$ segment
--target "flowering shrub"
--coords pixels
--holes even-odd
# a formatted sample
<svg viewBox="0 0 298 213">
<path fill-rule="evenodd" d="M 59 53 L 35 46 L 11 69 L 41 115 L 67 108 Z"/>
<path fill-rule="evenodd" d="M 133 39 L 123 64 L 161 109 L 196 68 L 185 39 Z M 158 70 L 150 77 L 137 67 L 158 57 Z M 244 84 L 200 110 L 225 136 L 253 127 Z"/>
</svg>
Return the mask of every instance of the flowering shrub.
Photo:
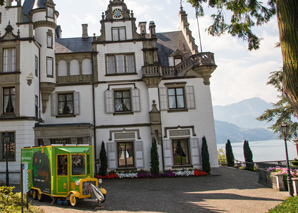
<svg viewBox="0 0 298 213">
<path fill-rule="evenodd" d="M 179 171 L 167 171 L 158 175 L 156 175 L 150 174 L 143 171 L 141 171 L 138 173 L 135 172 L 125 173 L 110 172 L 109 174 L 105 176 L 98 175 L 94 176 L 97 178 L 106 179 L 112 179 L 121 178 L 119 179 L 126 178 L 148 178 L 167 177 L 173 177 L 184 176 L 182 177 L 189 176 L 205 176 L 209 174 L 207 173 L 202 171 L 196 170 L 183 170 Z"/>
<path fill-rule="evenodd" d="M 287 175 L 288 171 L 287 168 L 282 168 L 284 167 L 275 166 L 277 167 L 271 167 L 266 170 L 272 172 L 278 172 L 276 173 Z M 290 169 L 290 170 L 292 177 L 298 177 L 298 169 Z"/>
</svg>

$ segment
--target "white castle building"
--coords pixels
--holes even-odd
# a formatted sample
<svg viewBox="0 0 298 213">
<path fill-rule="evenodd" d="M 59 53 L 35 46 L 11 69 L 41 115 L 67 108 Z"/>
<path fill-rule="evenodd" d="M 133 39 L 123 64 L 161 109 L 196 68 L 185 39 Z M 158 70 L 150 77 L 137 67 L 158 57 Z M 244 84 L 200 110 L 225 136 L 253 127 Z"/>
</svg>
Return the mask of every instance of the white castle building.
<svg viewBox="0 0 298 213">
<path fill-rule="evenodd" d="M 106 10 L 102 9 L 100 36 L 88 36 L 88 24 L 82 24 L 82 38 L 61 38 L 61 28 L 59 24 L 59 14 L 55 9 L 55 3 L 51 0 L 6 0 L 5 5 L 0 7 L 0 164 L 0 182 L 5 183 L 6 165 L 6 154 L 8 158 L 10 183 L 19 183 L 20 151 L 22 147 L 55 144 L 90 144 L 94 146 L 94 158 L 98 159 L 102 142 L 106 145 L 109 170 L 135 169 L 150 170 L 150 152 L 153 140 L 157 140 L 161 170 L 190 168 L 202 168 L 201 157 L 202 136 L 206 137 L 209 151 L 212 174 L 219 174 L 215 132 L 209 81 L 212 73 L 216 68 L 213 53 L 207 52 L 199 53 L 191 33 L 186 13 L 181 8 L 177 22 L 180 30 L 175 32 L 157 33 L 154 21 L 137 23 L 133 11 L 128 9 L 124 0 L 110 0 Z M 7 132 L 10 137 L 9 143 L 5 144 L 3 135 Z M 93 164 L 98 168 L 98 160 Z"/>
</svg>

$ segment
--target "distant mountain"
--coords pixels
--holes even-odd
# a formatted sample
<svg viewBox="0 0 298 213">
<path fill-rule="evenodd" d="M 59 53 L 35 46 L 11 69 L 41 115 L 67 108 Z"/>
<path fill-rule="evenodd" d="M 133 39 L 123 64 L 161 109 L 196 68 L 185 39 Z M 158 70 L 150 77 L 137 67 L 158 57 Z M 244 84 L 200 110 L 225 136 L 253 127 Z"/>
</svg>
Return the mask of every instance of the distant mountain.
<svg viewBox="0 0 298 213">
<path fill-rule="evenodd" d="M 215 120 L 231 123 L 243 128 L 265 128 L 271 125 L 269 124 L 265 121 L 259 121 L 255 119 L 264 113 L 263 112 L 267 109 L 273 108 L 273 106 L 265 101 L 259 98 L 250 98 L 252 99 L 247 99 L 236 103 L 224 106 L 215 106 L 213 107 L 214 117 Z"/>
<path fill-rule="evenodd" d="M 271 131 L 263 128 L 252 128 L 254 129 L 241 128 L 231 123 L 219 121 L 215 120 L 215 128 L 217 143 L 219 144 L 226 143 L 228 138 L 232 142 L 230 143 L 236 142 L 240 142 L 245 140 L 252 141 L 273 140 L 278 139 L 278 136 Z"/>
</svg>

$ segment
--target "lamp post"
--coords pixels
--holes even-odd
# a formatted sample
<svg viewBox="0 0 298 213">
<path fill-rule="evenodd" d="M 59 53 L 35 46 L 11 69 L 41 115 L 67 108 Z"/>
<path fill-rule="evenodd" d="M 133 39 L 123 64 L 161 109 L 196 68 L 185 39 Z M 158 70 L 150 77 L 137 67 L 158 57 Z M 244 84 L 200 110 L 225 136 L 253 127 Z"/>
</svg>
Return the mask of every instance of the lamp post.
<svg viewBox="0 0 298 213">
<path fill-rule="evenodd" d="M 288 186 L 289 196 L 293 197 L 293 192 L 291 176 L 290 167 L 289 165 L 288 152 L 287 146 L 286 139 L 288 135 L 289 129 L 289 125 L 287 125 L 287 124 L 283 122 L 280 126 L 280 130 L 284 138 L 285 146 L 286 158 L 288 174 L 287 178 L 288 184 Z"/>
<path fill-rule="evenodd" d="M 6 157 L 6 185 L 8 188 L 9 184 L 9 178 L 8 163 L 8 155 L 9 153 L 8 148 L 8 144 L 10 141 L 10 135 L 6 132 L 4 135 L 3 139 L 6 145 L 6 155 L 5 153 Z"/>
</svg>

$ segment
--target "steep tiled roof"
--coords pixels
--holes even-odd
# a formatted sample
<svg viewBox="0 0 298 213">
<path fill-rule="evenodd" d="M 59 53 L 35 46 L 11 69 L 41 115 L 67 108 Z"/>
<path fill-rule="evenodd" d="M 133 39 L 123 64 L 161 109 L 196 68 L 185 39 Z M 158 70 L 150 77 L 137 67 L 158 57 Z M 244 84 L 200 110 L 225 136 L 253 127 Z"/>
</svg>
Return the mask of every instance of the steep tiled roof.
<svg viewBox="0 0 298 213">
<path fill-rule="evenodd" d="M 86 52 L 91 52 L 92 50 L 92 46 L 91 42 L 93 41 L 93 37 L 85 38 L 77 37 L 79 38 L 57 38 L 56 40 L 56 44 L 55 53 L 67 53 Z"/>
<path fill-rule="evenodd" d="M 173 52 L 177 49 L 178 49 L 187 57 L 191 55 L 191 51 L 181 31 L 174 31 L 176 32 L 157 33 L 156 35 L 158 39 L 157 42 L 158 51 L 159 61 L 162 66 L 169 66 L 168 59 Z"/>
</svg>

